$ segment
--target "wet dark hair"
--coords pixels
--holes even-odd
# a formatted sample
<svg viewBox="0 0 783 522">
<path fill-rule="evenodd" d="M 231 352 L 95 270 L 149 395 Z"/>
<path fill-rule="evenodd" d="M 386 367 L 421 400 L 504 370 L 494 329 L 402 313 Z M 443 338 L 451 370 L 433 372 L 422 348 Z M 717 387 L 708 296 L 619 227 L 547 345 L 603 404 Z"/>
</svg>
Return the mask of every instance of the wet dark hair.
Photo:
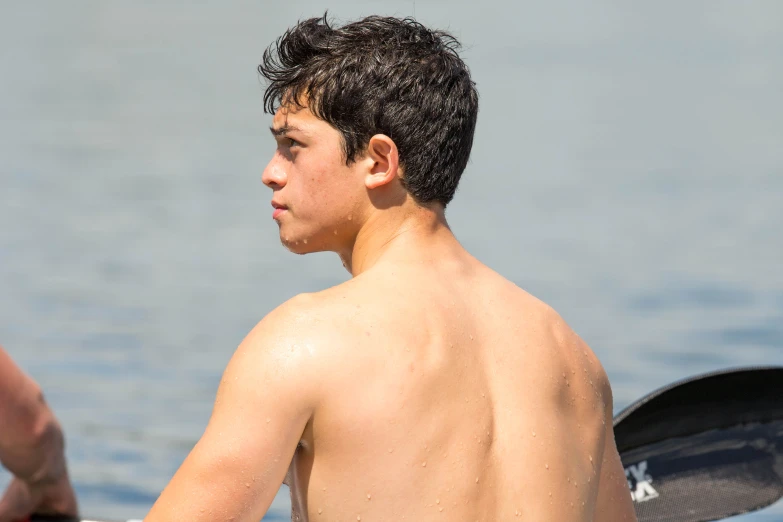
<svg viewBox="0 0 783 522">
<path fill-rule="evenodd" d="M 478 95 L 466 65 L 458 55 L 459 42 L 448 33 L 427 28 L 413 19 L 373 16 L 336 28 L 331 25 L 326 14 L 321 18 L 306 19 L 291 28 L 264 52 L 258 71 L 268 82 L 264 97 L 264 110 L 273 115 L 279 106 L 291 103 L 308 108 L 314 115 L 330 124 L 342 134 L 345 159 L 348 164 L 363 156 L 372 135 L 381 133 L 389 136 L 397 144 L 405 189 L 420 203 L 439 202 L 445 206 L 452 200 L 470 155 L 478 110 Z"/>
</svg>

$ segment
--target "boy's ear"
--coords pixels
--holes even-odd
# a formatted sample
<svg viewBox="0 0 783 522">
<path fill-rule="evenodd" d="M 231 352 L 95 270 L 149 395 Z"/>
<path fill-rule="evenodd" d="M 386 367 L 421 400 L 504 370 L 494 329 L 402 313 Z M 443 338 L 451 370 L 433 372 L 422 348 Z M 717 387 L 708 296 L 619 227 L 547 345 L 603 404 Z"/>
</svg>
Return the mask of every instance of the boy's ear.
<svg viewBox="0 0 783 522">
<path fill-rule="evenodd" d="M 391 138 L 383 134 L 377 134 L 370 138 L 367 150 L 367 156 L 372 162 L 365 178 L 365 184 L 368 189 L 373 189 L 388 184 L 398 176 L 399 172 L 399 160 L 397 146 Z"/>
</svg>

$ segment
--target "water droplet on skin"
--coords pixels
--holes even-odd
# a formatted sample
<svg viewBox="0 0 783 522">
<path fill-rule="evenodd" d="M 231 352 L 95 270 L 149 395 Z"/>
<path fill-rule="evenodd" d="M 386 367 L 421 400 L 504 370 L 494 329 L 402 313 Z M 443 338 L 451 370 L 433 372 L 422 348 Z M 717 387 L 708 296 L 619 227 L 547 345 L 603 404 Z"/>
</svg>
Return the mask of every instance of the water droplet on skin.
<svg viewBox="0 0 783 522">
<path fill-rule="evenodd" d="M 357 515 L 357 521 L 360 521 L 361 520 L 361 516 L 359 515 Z"/>
<path fill-rule="evenodd" d="M 479 483 L 479 477 L 476 477 L 475 482 L 478 483 Z"/>
<path fill-rule="evenodd" d="M 308 240 L 307 239 L 303 239 L 303 243 L 306 244 L 308 243 Z"/>
<path fill-rule="evenodd" d="M 350 214 L 347 219 L 349 220 L 347 221 L 352 221 L 352 217 Z"/>
<path fill-rule="evenodd" d="M 549 469 L 549 465 L 547 464 L 545 464 L 545 468 L 548 470 Z"/>
<path fill-rule="evenodd" d="M 442 512 L 443 511 L 443 507 L 439 507 L 439 512 Z"/>
<path fill-rule="evenodd" d="M 246 488 L 250 488 L 251 484 L 249 483 L 245 483 Z"/>
<path fill-rule="evenodd" d="M 590 462 L 592 463 L 593 461 L 593 459 L 591 455 L 589 457 Z"/>
<path fill-rule="evenodd" d="M 336 230 L 334 230 L 334 235 L 338 235 L 338 231 Z"/>
<path fill-rule="evenodd" d="M 536 437 L 536 433 L 534 430 L 532 433 L 533 438 L 534 437 Z"/>
<path fill-rule="evenodd" d="M 426 467 L 427 463 L 428 462 L 424 461 L 422 463 L 422 467 Z"/>
<path fill-rule="evenodd" d="M 390 453 L 392 453 L 394 451 L 393 448 L 389 448 L 388 451 Z"/>
<path fill-rule="evenodd" d="M 473 335 L 469 335 L 470 340 L 473 340 Z"/>
<path fill-rule="evenodd" d="M 318 514 L 321 514 L 322 512 L 322 508 L 318 508 Z"/>
<path fill-rule="evenodd" d="M 440 500 L 438 499 L 436 499 L 435 503 L 438 504 L 440 504 Z"/>
<path fill-rule="evenodd" d="M 266 421 L 266 423 L 270 423 L 271 422 L 271 418 L 267 418 Z"/>
</svg>

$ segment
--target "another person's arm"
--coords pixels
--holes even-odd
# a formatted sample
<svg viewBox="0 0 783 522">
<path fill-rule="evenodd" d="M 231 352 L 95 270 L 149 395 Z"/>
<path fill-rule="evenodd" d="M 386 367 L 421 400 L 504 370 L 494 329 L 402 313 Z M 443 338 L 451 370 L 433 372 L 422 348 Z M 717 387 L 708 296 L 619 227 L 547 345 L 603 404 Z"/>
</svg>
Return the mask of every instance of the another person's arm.
<svg viewBox="0 0 783 522">
<path fill-rule="evenodd" d="M 17 366 L 6 352 L 0 346 L 0 463 L 12 473 L 14 477 L 0 501 L 0 522 L 5 522 L 22 519 L 33 513 L 50 514 L 77 515 L 77 505 L 68 476 L 64 452 L 64 439 L 59 423 L 45 401 L 39 386 Z"/>
</svg>

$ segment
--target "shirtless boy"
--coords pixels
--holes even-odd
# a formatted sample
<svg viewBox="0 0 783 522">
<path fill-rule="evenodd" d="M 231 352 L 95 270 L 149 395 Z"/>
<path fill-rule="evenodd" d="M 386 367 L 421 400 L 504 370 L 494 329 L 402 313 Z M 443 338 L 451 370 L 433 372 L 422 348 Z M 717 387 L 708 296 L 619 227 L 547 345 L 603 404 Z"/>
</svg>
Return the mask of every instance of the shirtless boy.
<svg viewBox="0 0 783 522">
<path fill-rule="evenodd" d="M 271 131 L 278 146 L 261 179 L 273 191 L 272 204 L 282 243 L 294 253 L 335 251 L 353 277 L 349 281 L 318 293 L 297 296 L 267 315 L 243 340 L 225 371 L 208 428 L 149 513 L 146 521 L 257 521 L 265 514 L 282 481 L 290 486 L 294 521 L 330 521 L 632 521 L 636 518 L 613 437 L 611 390 L 604 371 L 592 351 L 552 309 L 480 263 L 460 246 L 445 220 L 444 209 L 451 200 L 470 154 L 478 107 L 477 93 L 452 37 L 409 20 L 371 17 L 336 29 L 324 19 L 305 20 L 288 31 L 265 54 L 258 71 L 269 81 L 264 102 L 273 117 Z"/>
</svg>

